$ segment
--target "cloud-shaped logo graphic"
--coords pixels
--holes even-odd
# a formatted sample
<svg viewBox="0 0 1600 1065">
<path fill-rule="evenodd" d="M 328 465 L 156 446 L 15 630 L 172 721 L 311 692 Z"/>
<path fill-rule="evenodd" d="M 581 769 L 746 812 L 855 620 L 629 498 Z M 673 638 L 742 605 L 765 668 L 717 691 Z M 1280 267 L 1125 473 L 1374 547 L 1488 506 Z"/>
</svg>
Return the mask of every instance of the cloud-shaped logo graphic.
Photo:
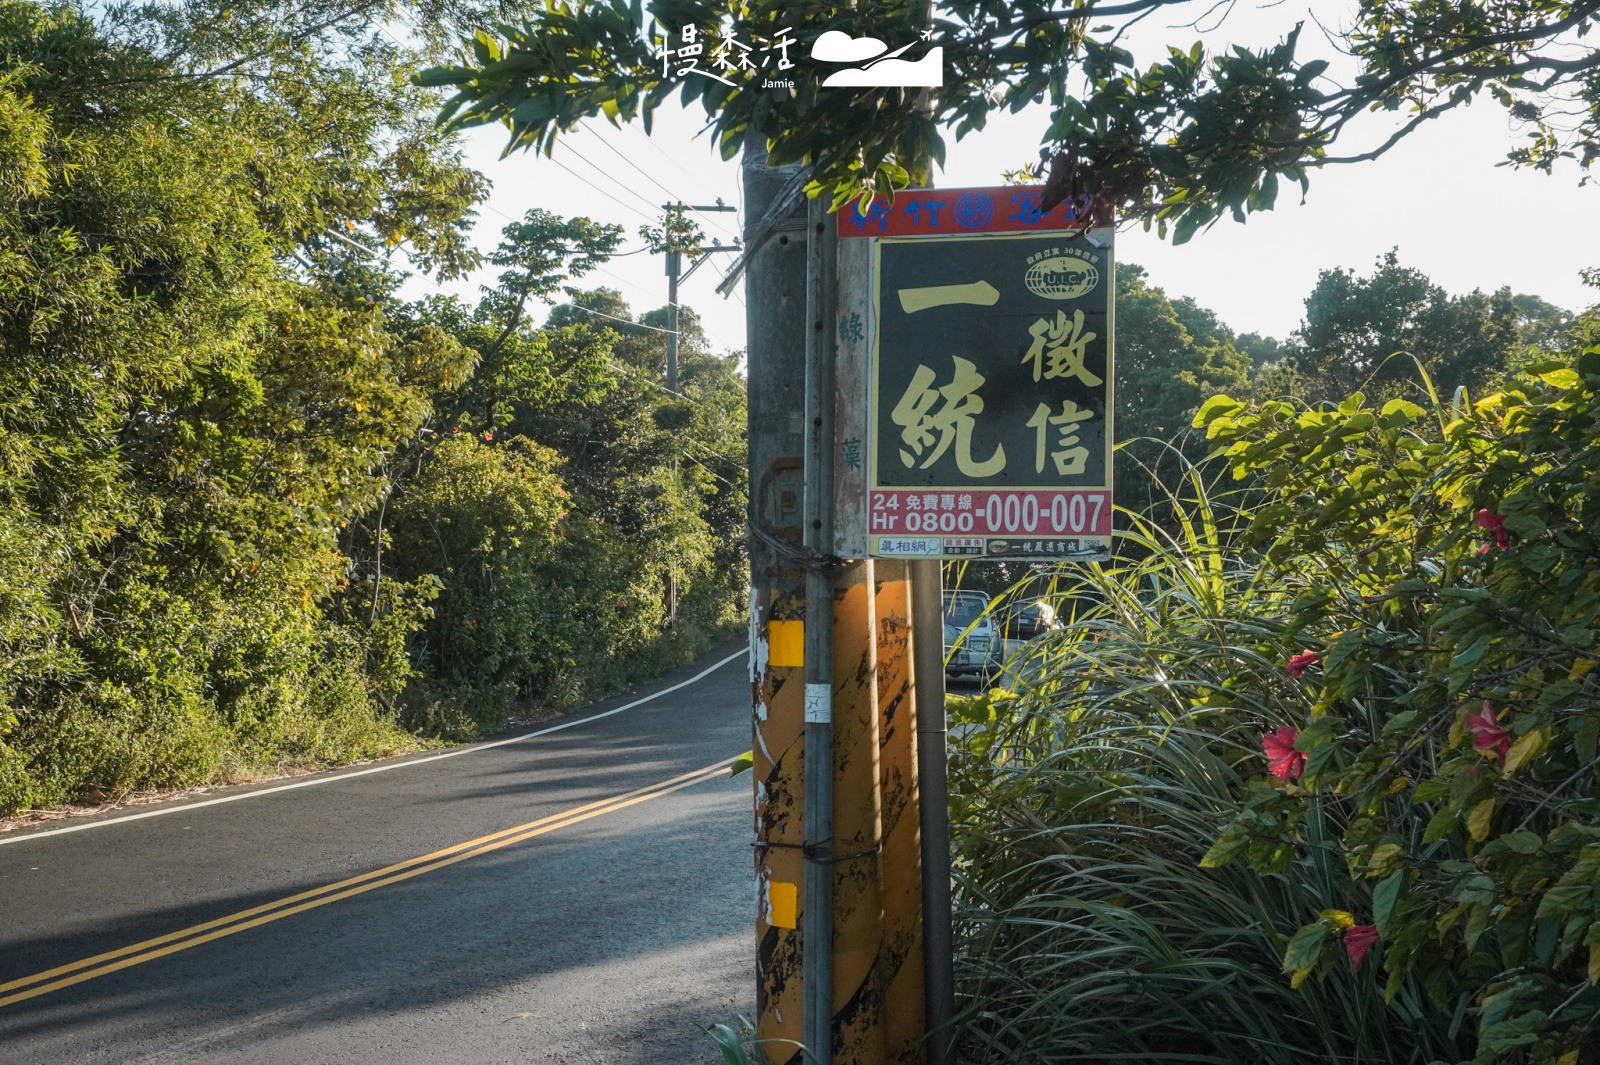
<svg viewBox="0 0 1600 1065">
<path fill-rule="evenodd" d="M 922 59 L 911 61 L 896 58 L 904 48 L 864 68 L 850 68 L 834 72 L 823 81 L 822 87 L 939 87 L 943 85 L 942 47 L 933 47 Z"/>
<path fill-rule="evenodd" d="M 887 43 L 872 37 L 853 38 L 842 31 L 830 30 L 819 36 L 813 44 L 810 55 L 813 60 L 834 63 L 858 63 L 875 58 L 888 50 Z"/>
</svg>

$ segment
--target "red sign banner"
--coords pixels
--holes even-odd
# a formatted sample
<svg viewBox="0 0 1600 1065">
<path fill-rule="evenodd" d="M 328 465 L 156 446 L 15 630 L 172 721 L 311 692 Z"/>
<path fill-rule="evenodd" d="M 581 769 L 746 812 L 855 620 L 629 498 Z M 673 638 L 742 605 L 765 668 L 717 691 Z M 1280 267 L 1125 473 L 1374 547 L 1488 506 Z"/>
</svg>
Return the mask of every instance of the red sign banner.
<svg viewBox="0 0 1600 1065">
<path fill-rule="evenodd" d="M 919 236 L 954 236 L 983 233 L 1025 233 L 1083 229 L 1093 224 L 1088 198 L 1060 203 L 1047 212 L 1041 209 L 1043 186 L 1006 186 L 989 188 L 904 190 L 894 195 L 892 203 L 885 197 L 876 197 L 864 212 L 856 200 L 837 211 L 839 236 L 844 237 Z"/>
</svg>

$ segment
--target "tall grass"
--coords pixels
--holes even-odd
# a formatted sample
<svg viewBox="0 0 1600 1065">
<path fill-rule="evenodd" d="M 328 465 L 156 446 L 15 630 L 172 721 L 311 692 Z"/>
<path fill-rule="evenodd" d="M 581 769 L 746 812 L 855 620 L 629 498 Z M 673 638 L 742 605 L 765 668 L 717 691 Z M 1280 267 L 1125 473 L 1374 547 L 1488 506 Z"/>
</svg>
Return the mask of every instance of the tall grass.
<svg viewBox="0 0 1600 1065">
<path fill-rule="evenodd" d="M 976 1065 L 1105 1061 L 1253 1063 L 1362 1062 L 1422 1063 L 1464 1057 L 1452 1031 L 1424 1010 L 1419 989 L 1408 985 L 1387 1005 L 1373 973 L 1338 972 L 1291 989 L 1279 963 L 1289 935 L 1324 909 L 1361 910 L 1368 890 L 1315 838 L 1330 828 L 1313 819 L 1300 857 L 1279 874 L 1262 878 L 1241 863 L 1215 871 L 1198 865 L 1261 768 L 1260 736 L 1277 726 L 1305 720 L 1306 696 L 1284 673 L 1288 588 L 1269 586 L 1251 561 L 1227 546 L 1240 517 L 1236 500 L 1218 500 L 1192 470 L 1181 498 L 1171 497 L 1171 533 L 1131 516 L 1120 559 L 1103 565 L 1067 565 L 1050 575 L 1046 595 L 1064 606 L 1065 629 L 1030 644 L 1010 665 L 1003 689 L 953 704 L 952 775 L 961 1021 L 960 1060 Z"/>
</svg>

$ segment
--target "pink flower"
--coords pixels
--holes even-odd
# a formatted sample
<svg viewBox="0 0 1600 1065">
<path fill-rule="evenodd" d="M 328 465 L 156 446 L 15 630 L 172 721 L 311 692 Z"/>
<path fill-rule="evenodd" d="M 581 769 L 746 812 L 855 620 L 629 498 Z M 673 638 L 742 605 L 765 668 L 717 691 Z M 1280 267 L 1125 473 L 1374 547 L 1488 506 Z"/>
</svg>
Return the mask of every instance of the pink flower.
<svg viewBox="0 0 1600 1065">
<path fill-rule="evenodd" d="M 1343 938 L 1346 951 L 1350 961 L 1352 973 L 1358 971 L 1366 954 L 1380 939 L 1378 931 L 1373 925 L 1354 925 L 1345 930 Z"/>
<path fill-rule="evenodd" d="M 1289 659 L 1286 668 L 1288 674 L 1291 679 L 1298 679 L 1306 669 L 1319 663 L 1320 659 L 1316 652 L 1308 649 L 1304 649 Z"/>
<path fill-rule="evenodd" d="M 1504 528 L 1506 516 L 1493 513 L 1485 509 L 1481 509 L 1476 512 L 1474 519 L 1475 523 L 1486 531 L 1492 536 L 1495 546 L 1504 549 L 1510 545 L 1512 533 Z"/>
<path fill-rule="evenodd" d="M 486 442 L 492 442 L 494 438 L 494 433 L 487 431 L 482 434 L 482 439 Z"/>
<path fill-rule="evenodd" d="M 1295 750 L 1294 745 L 1298 736 L 1298 730 L 1291 726 L 1284 726 L 1262 737 L 1262 748 L 1269 762 L 1269 772 L 1276 778 L 1282 780 L 1298 779 L 1303 773 L 1306 760 L 1306 755 Z"/>
<path fill-rule="evenodd" d="M 1503 766 L 1512 742 L 1510 735 L 1497 721 L 1495 710 L 1489 700 L 1484 700 L 1481 714 L 1467 714 L 1466 723 L 1473 735 L 1475 748 L 1481 751 L 1493 750 L 1496 754 L 1499 764 Z"/>
</svg>

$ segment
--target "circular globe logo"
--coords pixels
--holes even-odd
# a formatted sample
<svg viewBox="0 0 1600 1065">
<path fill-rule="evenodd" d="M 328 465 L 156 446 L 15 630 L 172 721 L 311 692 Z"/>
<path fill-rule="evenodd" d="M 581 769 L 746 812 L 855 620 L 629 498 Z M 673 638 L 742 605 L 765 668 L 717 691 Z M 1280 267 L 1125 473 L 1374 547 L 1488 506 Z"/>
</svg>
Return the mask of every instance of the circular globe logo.
<svg viewBox="0 0 1600 1065">
<path fill-rule="evenodd" d="M 980 228 L 990 222 L 994 215 L 994 203 L 988 195 L 978 192 L 968 192 L 959 196 L 952 211 L 957 224 L 966 229 Z"/>
<path fill-rule="evenodd" d="M 1038 296 L 1058 300 L 1074 299 L 1083 296 L 1095 288 L 1100 278 L 1100 271 L 1093 263 L 1073 257 L 1058 256 L 1042 260 L 1029 267 L 1024 280 L 1028 289 Z"/>
</svg>

